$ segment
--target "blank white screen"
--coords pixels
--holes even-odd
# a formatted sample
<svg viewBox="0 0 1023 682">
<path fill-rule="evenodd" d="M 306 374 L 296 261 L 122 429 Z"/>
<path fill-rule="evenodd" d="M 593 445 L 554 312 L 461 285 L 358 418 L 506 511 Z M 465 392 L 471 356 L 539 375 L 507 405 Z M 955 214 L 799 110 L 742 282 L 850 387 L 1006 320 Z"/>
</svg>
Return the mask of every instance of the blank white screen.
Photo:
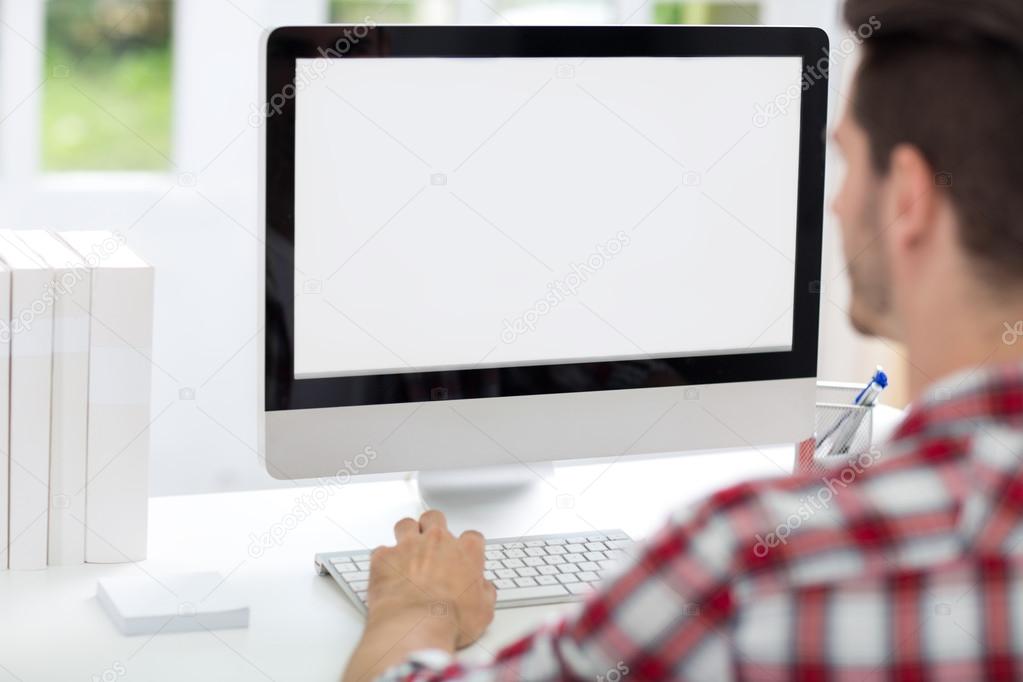
<svg viewBox="0 0 1023 682">
<path fill-rule="evenodd" d="M 295 299 L 295 373 L 298 378 L 635 358 L 789 350 L 792 343 L 799 131 L 799 58 L 743 58 L 435 59 L 299 59 L 296 101 Z M 769 119 L 761 113 L 783 95 L 789 106 Z"/>
</svg>

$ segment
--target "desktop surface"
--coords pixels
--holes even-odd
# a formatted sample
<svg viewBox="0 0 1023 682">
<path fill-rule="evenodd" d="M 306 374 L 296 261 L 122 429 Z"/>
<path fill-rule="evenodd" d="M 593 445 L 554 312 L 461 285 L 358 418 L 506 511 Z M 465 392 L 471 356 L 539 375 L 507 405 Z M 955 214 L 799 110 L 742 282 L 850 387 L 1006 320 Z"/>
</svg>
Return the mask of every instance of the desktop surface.
<svg viewBox="0 0 1023 682">
<path fill-rule="evenodd" d="M 87 565 L 0 573 L 0 641 L 20 643 L 0 653 L 0 681 L 103 678 L 104 674 L 151 681 L 272 679 L 276 682 L 337 679 L 360 634 L 363 620 L 330 578 L 317 576 L 312 557 L 319 551 L 369 548 L 392 541 L 393 522 L 422 512 L 414 487 L 406 479 L 351 483 L 331 489 L 298 486 L 266 491 L 153 498 L 150 505 L 149 558 L 137 565 Z M 793 466 L 793 447 L 690 455 L 637 461 L 603 461 L 557 468 L 547 511 L 536 516 L 496 519 L 480 529 L 489 535 L 556 533 L 617 524 L 634 537 L 643 538 L 660 525 L 670 510 L 744 478 L 782 475 Z M 249 601 L 251 622 L 247 629 L 121 637 L 95 599 L 97 579 L 118 575 L 151 575 L 216 569 Z M 487 658 L 503 645 L 572 605 L 503 609 L 484 638 L 461 656 Z"/>
</svg>

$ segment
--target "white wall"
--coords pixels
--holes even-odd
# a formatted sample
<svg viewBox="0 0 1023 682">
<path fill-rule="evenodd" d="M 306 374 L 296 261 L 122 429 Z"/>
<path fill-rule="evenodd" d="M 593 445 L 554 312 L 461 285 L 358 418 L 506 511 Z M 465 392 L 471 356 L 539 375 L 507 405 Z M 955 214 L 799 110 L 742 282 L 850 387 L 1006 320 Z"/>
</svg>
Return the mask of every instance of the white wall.
<svg viewBox="0 0 1023 682">
<path fill-rule="evenodd" d="M 325 20 L 325 0 L 175 0 L 175 167 L 167 174 L 38 174 L 39 109 L 42 80 L 42 0 L 8 0 L 0 2 L 0 217 L 0 226 L 17 228 L 112 229 L 124 232 L 130 245 L 157 268 L 151 473 L 153 495 L 278 486 L 258 465 L 254 449 L 256 441 L 257 284 L 261 226 L 257 224 L 257 140 L 262 131 L 250 125 L 250 113 L 257 100 L 261 35 L 266 27 L 287 23 L 315 23 Z M 858 380 L 863 362 L 858 345 L 839 316 L 825 303 L 821 374 L 829 378 Z M 772 0 L 766 3 L 768 22 L 834 26 L 835 8 L 833 0 Z M 825 284 L 841 296 L 840 264 L 829 229 Z M 496 22 L 491 12 L 479 11 L 480 0 L 458 0 L 458 14 L 469 21 Z M 635 24 L 649 10 L 640 3 L 622 0 L 615 5 Z"/>
</svg>

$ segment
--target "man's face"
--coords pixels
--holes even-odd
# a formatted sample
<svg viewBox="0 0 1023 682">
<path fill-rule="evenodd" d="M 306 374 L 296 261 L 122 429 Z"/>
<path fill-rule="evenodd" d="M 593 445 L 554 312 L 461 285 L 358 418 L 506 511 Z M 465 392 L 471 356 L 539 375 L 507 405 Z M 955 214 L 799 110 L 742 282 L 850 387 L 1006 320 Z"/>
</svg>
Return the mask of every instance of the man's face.
<svg viewBox="0 0 1023 682">
<path fill-rule="evenodd" d="M 883 232 L 884 228 L 881 207 L 884 183 L 873 167 L 868 137 L 850 113 L 846 113 L 835 133 L 835 139 L 847 162 L 847 172 L 841 189 L 833 203 L 833 210 L 840 224 L 845 257 L 852 290 L 849 314 L 852 325 L 863 334 L 892 337 L 891 308 L 891 277 Z"/>
</svg>

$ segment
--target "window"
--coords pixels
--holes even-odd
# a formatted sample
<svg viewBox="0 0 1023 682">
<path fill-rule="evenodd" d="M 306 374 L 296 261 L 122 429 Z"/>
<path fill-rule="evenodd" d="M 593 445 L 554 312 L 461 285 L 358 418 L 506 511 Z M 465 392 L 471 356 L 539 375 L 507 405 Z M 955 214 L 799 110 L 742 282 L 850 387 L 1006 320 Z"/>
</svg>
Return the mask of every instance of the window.
<svg viewBox="0 0 1023 682">
<path fill-rule="evenodd" d="M 758 24 L 761 20 L 759 3 L 748 3 L 730 2 L 724 3 L 676 1 L 672 2 L 656 2 L 653 9 L 653 23 L 663 24 Z"/>
<path fill-rule="evenodd" d="M 619 21 L 617 15 L 618 9 L 612 0 L 502 0 L 498 2 L 488 2 L 498 16 L 501 23 L 518 24 L 594 24 L 615 23 Z"/>
<path fill-rule="evenodd" d="M 616 0 L 330 0 L 330 21 L 345 23 L 357 23 L 371 20 L 377 23 L 438 23 L 459 21 L 463 23 L 550 24 L 656 23 L 669 24 L 756 24 L 761 22 L 760 3 L 755 1 L 739 2 L 735 0 L 708 2 L 693 0 L 663 0 L 641 4 L 627 11 Z"/>
<path fill-rule="evenodd" d="M 375 24 L 390 23 L 409 23 L 424 22 L 426 19 L 424 11 L 428 3 L 411 0 L 330 0 L 330 20 L 339 23 L 349 23 L 354 24 L 371 22 Z"/>
<path fill-rule="evenodd" d="M 46 47 L 42 118 L 42 166 L 44 170 L 162 170 L 170 167 L 171 145 L 171 0 L 47 0 L 45 33 Z"/>
</svg>

